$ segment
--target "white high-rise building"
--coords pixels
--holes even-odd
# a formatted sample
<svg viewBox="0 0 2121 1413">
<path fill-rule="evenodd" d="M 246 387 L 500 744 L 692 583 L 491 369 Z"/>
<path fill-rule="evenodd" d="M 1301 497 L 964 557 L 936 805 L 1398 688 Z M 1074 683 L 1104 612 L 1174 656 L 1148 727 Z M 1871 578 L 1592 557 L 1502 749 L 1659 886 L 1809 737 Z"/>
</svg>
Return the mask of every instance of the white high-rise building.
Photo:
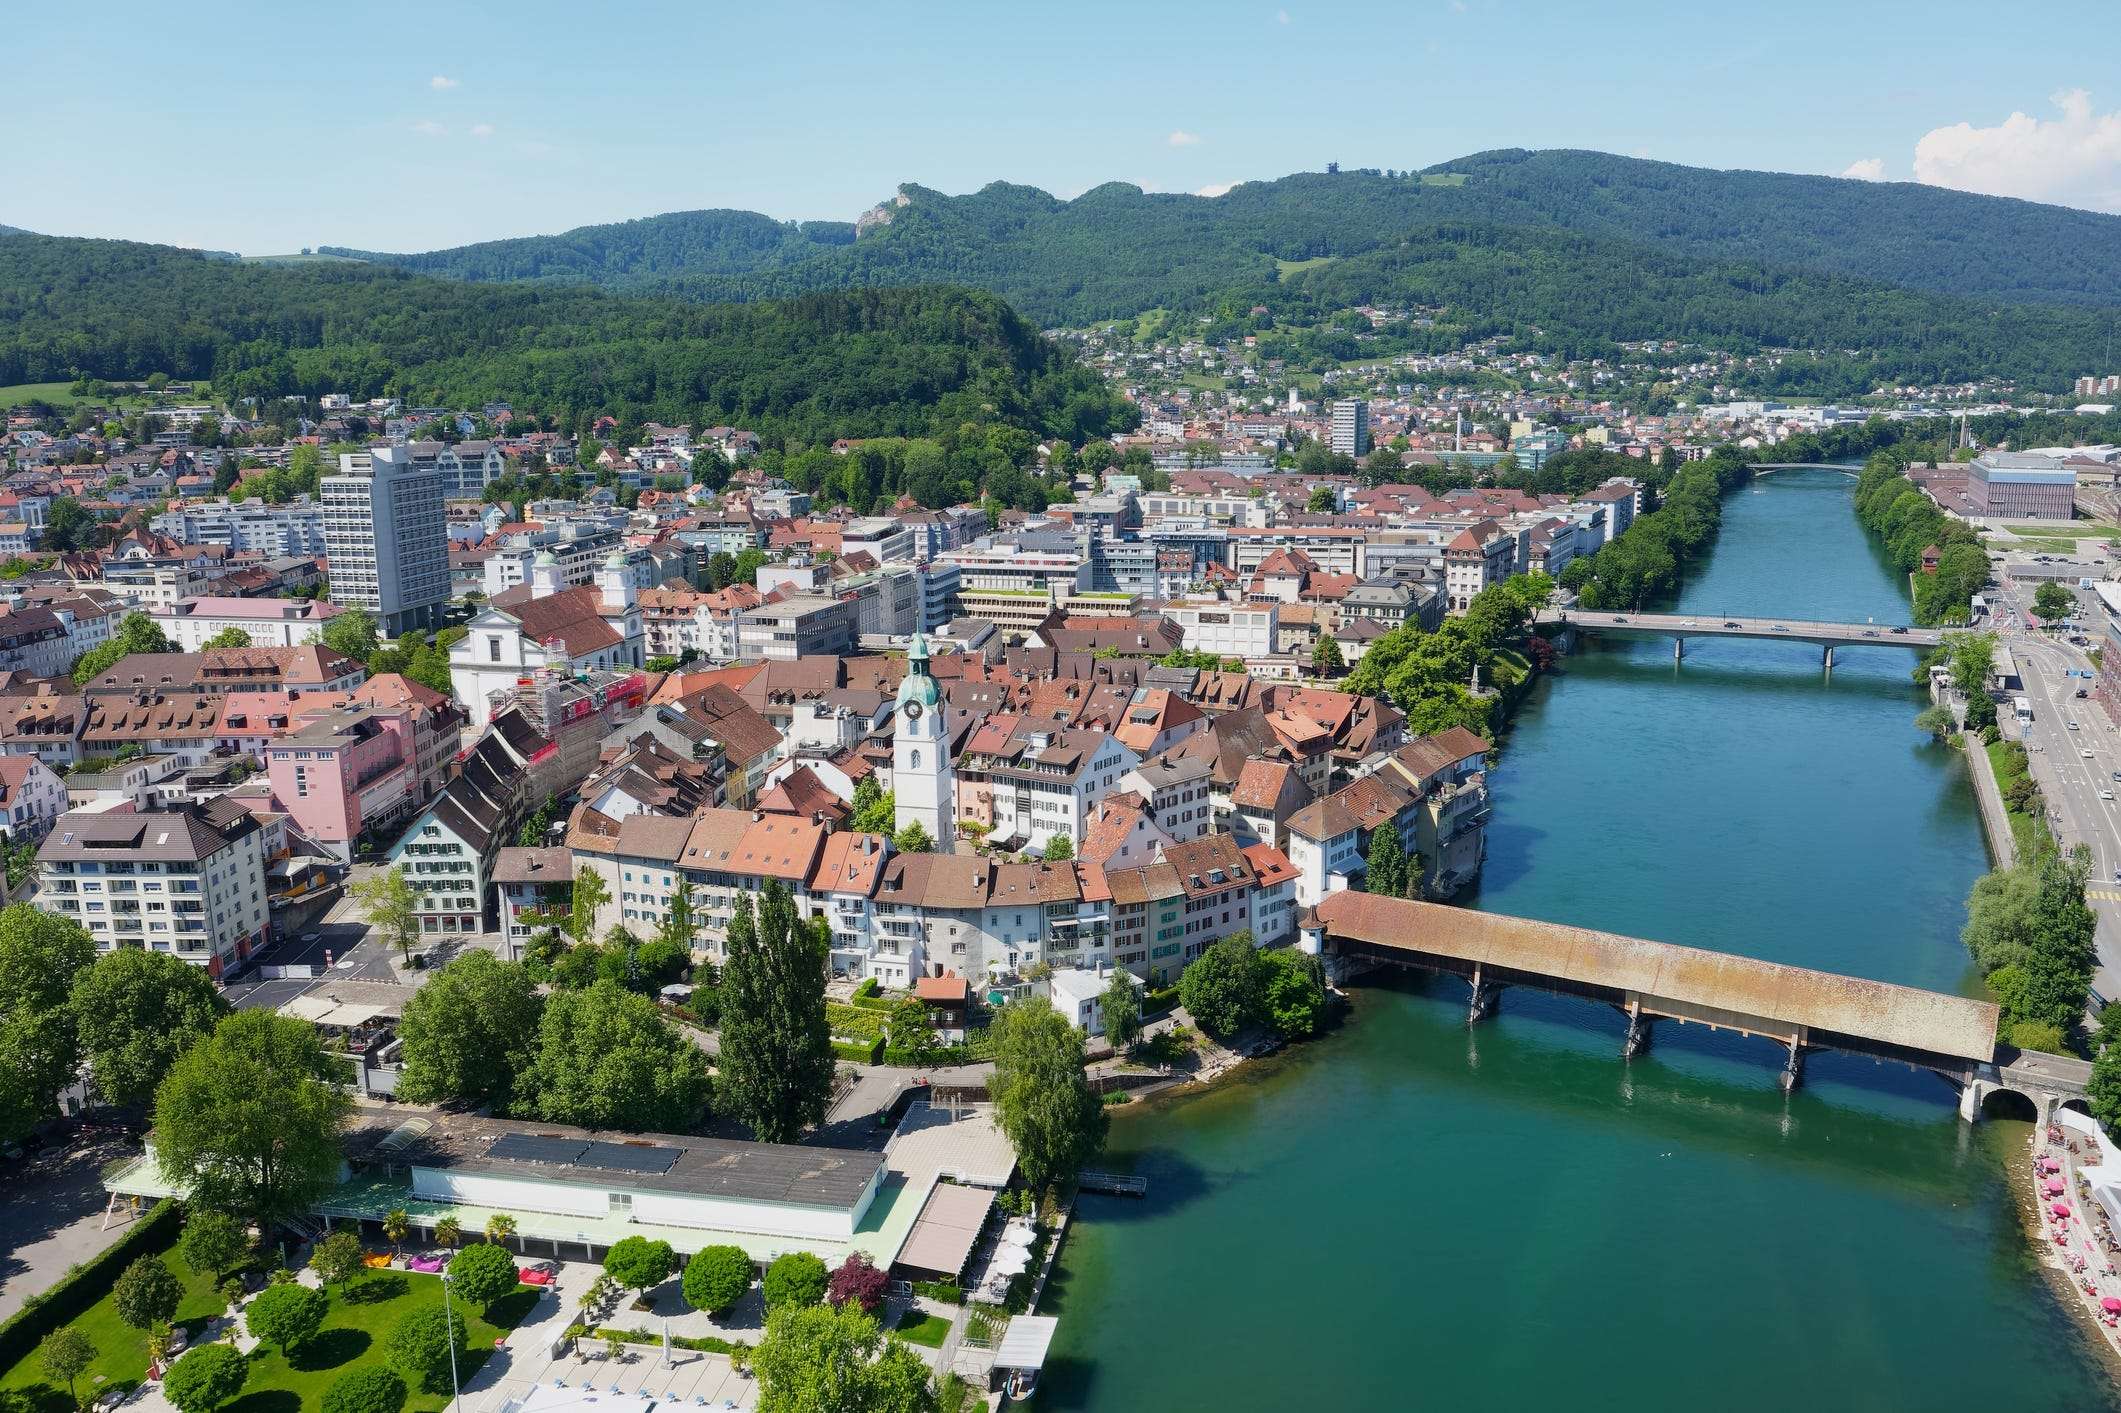
<svg viewBox="0 0 2121 1413">
<path fill-rule="evenodd" d="M 340 472 L 321 481 L 331 601 L 371 613 L 387 636 L 438 627 L 450 594 L 448 544 L 440 473 L 417 467 L 405 447 L 381 446 L 340 456 Z"/>
<path fill-rule="evenodd" d="M 1330 450 L 1337 454 L 1358 457 L 1366 455 L 1370 449 L 1367 402 L 1362 399 L 1345 399 L 1332 403 L 1329 439 Z"/>
<path fill-rule="evenodd" d="M 895 808 L 894 829 L 902 829 L 912 822 L 919 822 L 941 852 L 952 852 L 955 828 L 955 785 L 945 713 L 937 684 L 928 671 L 929 656 L 924 635 L 916 632 L 908 649 L 908 671 L 898 690 L 894 746 L 893 791 Z"/>
</svg>

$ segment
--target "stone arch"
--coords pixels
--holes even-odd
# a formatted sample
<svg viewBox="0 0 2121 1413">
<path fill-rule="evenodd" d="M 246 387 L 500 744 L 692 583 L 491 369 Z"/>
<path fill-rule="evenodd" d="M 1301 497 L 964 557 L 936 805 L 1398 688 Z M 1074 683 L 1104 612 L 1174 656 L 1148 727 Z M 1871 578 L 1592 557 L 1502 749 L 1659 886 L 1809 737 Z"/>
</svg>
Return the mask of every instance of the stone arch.
<svg viewBox="0 0 2121 1413">
<path fill-rule="evenodd" d="M 2037 1098 L 2022 1090 L 1997 1085 L 1987 1090 L 1978 1101 L 1979 1116 L 1983 1118 L 2003 1118 L 2036 1123 L 2040 1116 L 2040 1104 Z"/>
<path fill-rule="evenodd" d="M 2073 1096 L 2060 1100 L 2056 1105 L 2057 1109 L 2070 1109 L 2087 1117 L 2094 1117 L 2090 1108 L 2088 1099 L 2080 1096 Z"/>
</svg>

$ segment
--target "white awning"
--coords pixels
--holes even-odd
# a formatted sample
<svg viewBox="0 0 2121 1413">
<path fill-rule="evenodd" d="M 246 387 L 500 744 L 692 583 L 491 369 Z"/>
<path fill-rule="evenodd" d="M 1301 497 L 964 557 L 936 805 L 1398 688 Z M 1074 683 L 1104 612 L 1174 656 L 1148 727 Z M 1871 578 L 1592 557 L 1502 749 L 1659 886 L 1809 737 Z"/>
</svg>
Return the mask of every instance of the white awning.
<svg viewBox="0 0 2121 1413">
<path fill-rule="evenodd" d="M 312 1024 L 354 1029 L 380 1016 L 397 1014 L 395 1008 L 371 1004 L 343 1003 L 330 996 L 304 995 L 293 999 L 280 1008 L 281 1014 L 308 1021 Z"/>
<path fill-rule="evenodd" d="M 1011 1318 L 997 1350 L 994 1361 L 994 1367 L 1020 1370 L 1038 1370 L 1042 1368 L 1058 1324 L 1058 1317 L 1020 1315 Z"/>
</svg>

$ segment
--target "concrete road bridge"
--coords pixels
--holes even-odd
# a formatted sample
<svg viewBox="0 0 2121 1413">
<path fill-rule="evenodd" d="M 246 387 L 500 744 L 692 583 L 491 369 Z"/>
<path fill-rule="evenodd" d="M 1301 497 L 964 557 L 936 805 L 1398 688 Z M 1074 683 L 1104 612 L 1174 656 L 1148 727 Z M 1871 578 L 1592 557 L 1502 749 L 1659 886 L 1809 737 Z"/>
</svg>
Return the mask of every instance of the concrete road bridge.
<svg viewBox="0 0 2121 1413">
<path fill-rule="evenodd" d="M 1940 629 L 1876 623 L 1861 624 L 1770 618 L 1742 618 L 1716 614 L 1626 613 L 1567 608 L 1543 610 L 1539 616 L 1539 623 L 1587 633 L 1661 636 L 1673 638 L 1675 660 L 1683 660 L 1688 639 L 1729 638 L 1798 642 L 1820 648 L 1826 667 L 1832 667 L 1836 650 L 1850 647 L 1907 649 L 1926 652 L 1941 644 L 1944 632 Z"/>
<path fill-rule="evenodd" d="M 1645 1053 L 1657 1023 L 1696 1024 L 1771 1041 L 1785 1052 L 1779 1081 L 1786 1091 L 1800 1083 L 1805 1055 L 1826 1049 L 1935 1072 L 1959 1092 L 1961 1117 L 1974 1121 L 1989 1095 L 2011 1092 L 2030 1102 L 2041 1120 L 2063 1103 L 2082 1103 L 2089 1065 L 2060 1056 L 2024 1054 L 1996 1044 L 1998 1008 L 1994 1003 L 1706 950 L 1444 905 L 1343 891 L 1319 902 L 1303 936 L 1339 975 L 1370 965 L 1391 965 L 1458 977 L 1469 985 L 1468 1023 L 1490 1016 L 1505 987 L 1525 987 L 1609 1005 L 1624 1019 L 1623 1059 Z"/>
</svg>

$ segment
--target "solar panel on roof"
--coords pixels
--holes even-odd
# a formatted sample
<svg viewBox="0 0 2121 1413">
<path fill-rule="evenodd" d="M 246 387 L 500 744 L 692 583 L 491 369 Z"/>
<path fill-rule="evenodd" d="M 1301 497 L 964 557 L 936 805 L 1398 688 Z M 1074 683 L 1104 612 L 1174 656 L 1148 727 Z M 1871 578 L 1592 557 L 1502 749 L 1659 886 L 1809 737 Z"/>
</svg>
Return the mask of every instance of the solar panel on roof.
<svg viewBox="0 0 2121 1413">
<path fill-rule="evenodd" d="M 485 1155 L 494 1158 L 568 1165 L 577 1162 L 591 1145 L 582 1140 L 509 1132 L 493 1142 Z"/>
<path fill-rule="evenodd" d="M 679 1150 L 667 1147 L 623 1144 L 607 1142 L 593 1142 L 587 1145 L 587 1151 L 577 1160 L 580 1164 L 620 1171 L 657 1174 L 666 1173 L 675 1163 Z"/>
</svg>

